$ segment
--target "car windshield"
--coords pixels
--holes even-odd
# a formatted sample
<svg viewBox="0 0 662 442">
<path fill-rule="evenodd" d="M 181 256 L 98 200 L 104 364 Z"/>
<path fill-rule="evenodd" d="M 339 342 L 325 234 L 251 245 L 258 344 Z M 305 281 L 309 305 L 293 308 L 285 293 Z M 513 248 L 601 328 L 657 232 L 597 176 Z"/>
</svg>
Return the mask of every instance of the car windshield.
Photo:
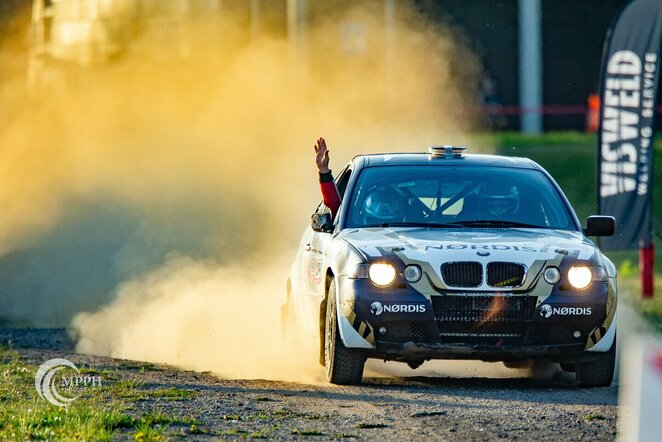
<svg viewBox="0 0 662 442">
<path fill-rule="evenodd" d="M 381 166 L 364 168 L 361 172 L 349 203 L 346 227 L 426 226 L 431 228 L 458 227 L 527 227 L 572 230 L 577 230 L 567 206 L 547 176 L 538 170 L 496 167 L 427 166 Z"/>
</svg>

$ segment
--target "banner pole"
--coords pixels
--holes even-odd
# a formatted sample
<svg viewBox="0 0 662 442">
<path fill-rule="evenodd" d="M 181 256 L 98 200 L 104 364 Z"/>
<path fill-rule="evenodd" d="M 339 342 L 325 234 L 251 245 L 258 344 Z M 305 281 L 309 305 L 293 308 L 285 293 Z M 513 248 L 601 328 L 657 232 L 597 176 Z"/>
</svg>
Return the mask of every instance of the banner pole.
<svg viewBox="0 0 662 442">
<path fill-rule="evenodd" d="M 641 282 L 641 297 L 644 299 L 651 299 L 654 295 L 654 268 L 655 252 L 653 239 L 647 244 L 643 243 L 642 244 L 639 250 L 639 266 Z"/>
</svg>

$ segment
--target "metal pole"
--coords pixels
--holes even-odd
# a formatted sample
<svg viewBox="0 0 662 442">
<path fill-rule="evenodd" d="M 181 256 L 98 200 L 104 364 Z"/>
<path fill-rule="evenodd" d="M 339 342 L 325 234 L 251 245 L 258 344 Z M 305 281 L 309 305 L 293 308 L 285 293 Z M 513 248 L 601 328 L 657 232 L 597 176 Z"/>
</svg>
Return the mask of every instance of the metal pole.
<svg viewBox="0 0 662 442">
<path fill-rule="evenodd" d="M 386 81 L 387 103 L 390 109 L 393 101 L 395 52 L 395 6 L 396 8 L 395 0 L 385 0 L 384 3 L 385 14 L 386 50 Z"/>
<path fill-rule="evenodd" d="M 307 17 L 308 11 L 307 4 L 307 0 L 287 0 L 287 14 L 288 36 L 294 55 L 298 58 L 300 58 L 304 56 L 307 43 L 306 39 L 307 35 Z"/>
<path fill-rule="evenodd" d="M 259 36 L 260 28 L 260 0 L 250 0 L 250 20 L 251 38 L 255 39 Z"/>
<path fill-rule="evenodd" d="M 45 37 L 45 7 L 44 0 L 33 0 L 31 23 L 31 45 L 29 55 L 27 78 L 27 83 L 30 90 L 34 89 L 38 83 L 38 77 L 42 68 L 43 58 L 46 44 Z"/>
<path fill-rule="evenodd" d="M 530 134 L 538 134 L 542 132 L 542 115 L 541 110 L 543 102 L 542 97 L 543 84 L 542 79 L 542 55 L 541 32 L 541 0 L 519 0 L 519 47 L 520 105 L 522 109 L 521 122 L 521 131 Z"/>
</svg>

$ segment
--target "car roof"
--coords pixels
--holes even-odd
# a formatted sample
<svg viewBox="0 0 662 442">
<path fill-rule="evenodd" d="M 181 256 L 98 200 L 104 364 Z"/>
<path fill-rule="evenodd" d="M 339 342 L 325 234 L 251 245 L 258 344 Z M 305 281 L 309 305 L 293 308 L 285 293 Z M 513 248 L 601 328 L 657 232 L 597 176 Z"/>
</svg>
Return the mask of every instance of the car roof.
<svg viewBox="0 0 662 442">
<path fill-rule="evenodd" d="M 432 155 L 428 153 L 408 153 L 405 152 L 401 153 L 392 153 L 366 154 L 358 155 L 352 160 L 358 165 L 364 167 L 391 166 L 427 165 L 461 167 L 469 166 L 480 167 L 500 167 L 530 169 L 542 169 L 539 165 L 533 161 L 527 158 L 482 154 L 465 154 L 457 156 Z"/>
</svg>

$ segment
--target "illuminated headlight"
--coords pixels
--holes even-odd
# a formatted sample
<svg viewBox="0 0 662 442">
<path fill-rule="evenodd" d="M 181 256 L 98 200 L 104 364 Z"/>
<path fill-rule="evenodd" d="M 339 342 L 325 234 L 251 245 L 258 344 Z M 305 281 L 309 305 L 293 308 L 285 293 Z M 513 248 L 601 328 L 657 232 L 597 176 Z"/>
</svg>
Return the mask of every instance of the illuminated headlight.
<svg viewBox="0 0 662 442">
<path fill-rule="evenodd" d="M 380 286 L 388 286 L 394 281 L 396 274 L 395 268 L 391 264 L 379 263 L 372 263 L 369 268 L 369 278 L 375 285 Z"/>
<path fill-rule="evenodd" d="M 590 284 L 593 279 L 593 275 L 590 267 L 582 266 L 574 266 L 569 269 L 568 274 L 568 280 L 571 285 L 575 288 L 580 289 L 584 289 Z"/>
<path fill-rule="evenodd" d="M 403 275 L 405 280 L 411 283 L 416 283 L 421 279 L 422 275 L 422 270 L 418 265 L 412 264 L 404 268 Z"/>
<path fill-rule="evenodd" d="M 561 275 L 560 270 L 556 267 L 547 267 L 544 272 L 543 276 L 546 282 L 550 284 L 555 284 L 560 281 Z"/>
</svg>

